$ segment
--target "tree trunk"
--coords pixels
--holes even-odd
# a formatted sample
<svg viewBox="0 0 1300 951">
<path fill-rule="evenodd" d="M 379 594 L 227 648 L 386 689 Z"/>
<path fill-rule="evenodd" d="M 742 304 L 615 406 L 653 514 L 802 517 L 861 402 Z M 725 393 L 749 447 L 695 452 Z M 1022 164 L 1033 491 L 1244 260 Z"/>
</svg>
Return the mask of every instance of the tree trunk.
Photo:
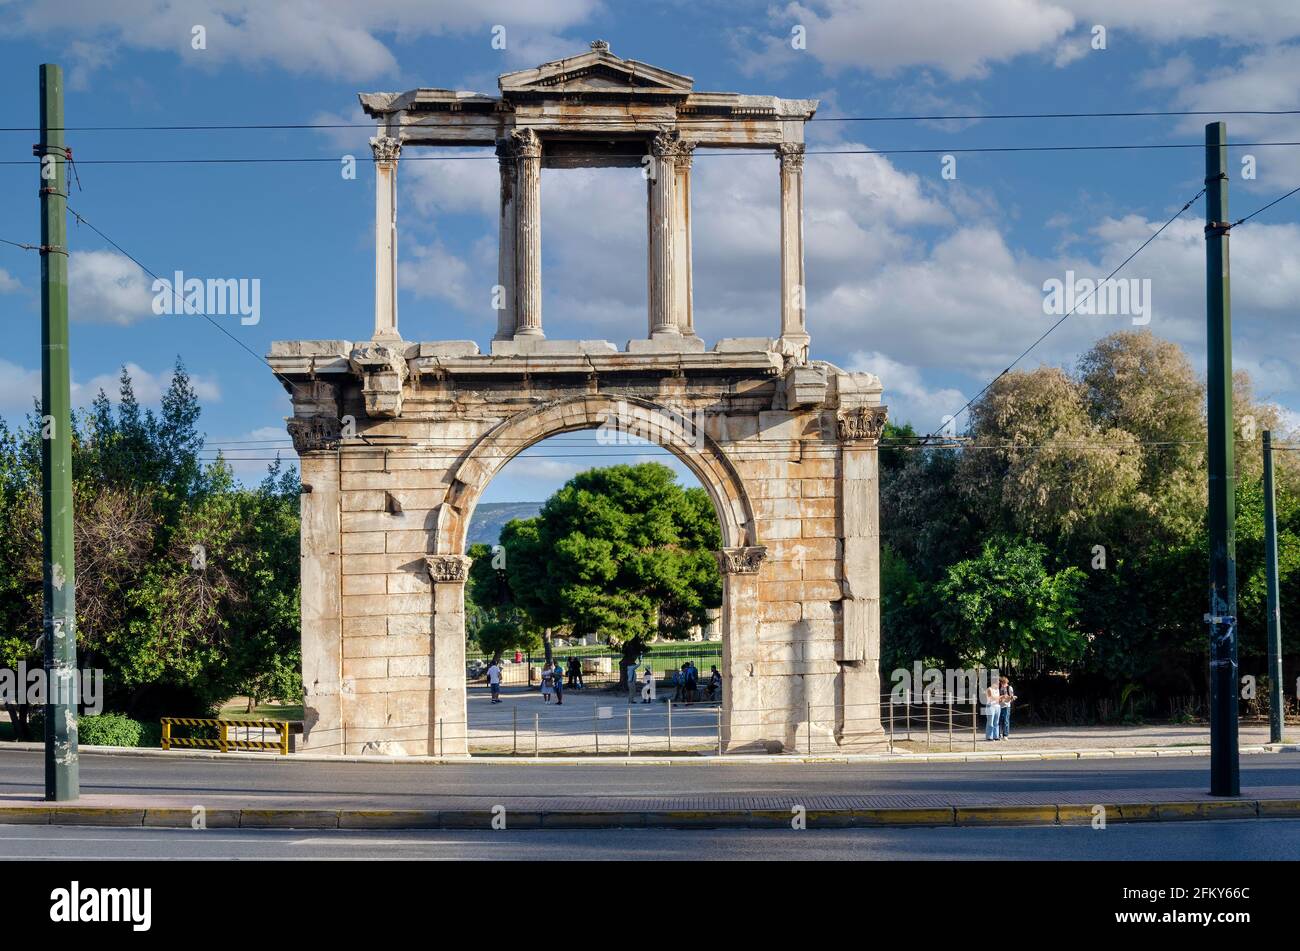
<svg viewBox="0 0 1300 951">
<path fill-rule="evenodd" d="M 545 662 L 549 664 L 552 662 L 552 629 L 548 627 L 544 629 L 543 639 Z"/>
</svg>

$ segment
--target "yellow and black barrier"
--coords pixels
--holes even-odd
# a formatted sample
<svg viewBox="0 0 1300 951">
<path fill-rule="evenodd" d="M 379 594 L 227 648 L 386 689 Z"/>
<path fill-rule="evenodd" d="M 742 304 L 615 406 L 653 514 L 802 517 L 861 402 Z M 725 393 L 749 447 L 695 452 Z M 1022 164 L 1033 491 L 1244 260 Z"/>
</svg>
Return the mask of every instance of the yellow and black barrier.
<svg viewBox="0 0 1300 951">
<path fill-rule="evenodd" d="M 162 731 L 161 745 L 163 750 L 174 748 L 196 748 L 215 749 L 221 752 L 242 750 L 265 751 L 277 751 L 282 755 L 289 755 L 289 723 L 285 721 L 201 718 L 166 717 L 161 719 Z M 228 727 L 270 728 L 277 731 L 279 739 L 272 741 L 227 738 Z M 217 738 L 173 737 L 172 726 L 201 727 L 217 727 Z"/>
</svg>

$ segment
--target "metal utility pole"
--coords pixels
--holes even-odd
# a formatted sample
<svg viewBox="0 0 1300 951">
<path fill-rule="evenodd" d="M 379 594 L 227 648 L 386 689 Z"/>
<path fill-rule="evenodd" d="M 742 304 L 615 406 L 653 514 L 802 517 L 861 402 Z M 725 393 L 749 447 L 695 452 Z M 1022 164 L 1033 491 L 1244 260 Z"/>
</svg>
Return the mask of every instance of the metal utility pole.
<svg viewBox="0 0 1300 951">
<path fill-rule="evenodd" d="M 34 149 L 40 161 L 42 354 L 43 591 L 44 595 L 43 636 L 46 689 L 44 725 L 45 739 L 45 800 L 67 801 L 79 798 L 77 731 L 75 594 L 69 345 L 66 222 L 67 151 L 64 141 L 63 84 L 61 67 L 45 63 L 39 67 L 40 113 L 40 141 Z"/>
<path fill-rule="evenodd" d="M 1227 151 L 1226 123 L 1217 122 L 1206 125 L 1206 275 L 1207 301 L 1208 529 L 1210 562 L 1208 623 L 1210 646 L 1211 796 L 1236 796 L 1240 794 L 1238 735 L 1236 579 L 1235 552 L 1235 485 L 1230 292 Z"/>
<path fill-rule="evenodd" d="M 1271 431 L 1265 429 L 1262 434 L 1263 454 L 1263 470 L 1266 587 L 1268 672 L 1270 687 L 1270 743 L 1282 743 L 1284 723 L 1278 558 L 1272 442 Z"/>
</svg>

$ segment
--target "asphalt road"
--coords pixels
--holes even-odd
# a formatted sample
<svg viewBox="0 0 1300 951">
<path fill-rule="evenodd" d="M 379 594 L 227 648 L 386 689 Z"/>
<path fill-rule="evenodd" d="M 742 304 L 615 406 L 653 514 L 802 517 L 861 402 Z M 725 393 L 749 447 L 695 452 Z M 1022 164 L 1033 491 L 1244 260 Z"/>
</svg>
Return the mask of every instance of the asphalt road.
<svg viewBox="0 0 1300 951">
<path fill-rule="evenodd" d="M 1252 820 L 1111 825 L 1101 831 L 1085 826 L 1055 826 L 768 831 L 762 830 L 575 830 L 351 832 L 329 831 L 123 829 L 0 825 L 0 861 L 124 859 L 503 860 L 817 860 L 945 860 L 1044 859 L 1067 860 L 1295 860 L 1300 854 L 1300 820 Z"/>
<path fill-rule="evenodd" d="M 789 796 L 884 795 L 908 798 L 972 794 L 994 803 L 1027 800 L 1089 803 L 1111 799 L 1122 790 L 1167 790 L 1198 795 L 1208 789 L 1208 757 L 937 764 L 762 764 L 720 763 L 664 766 L 578 765 L 322 763 L 273 758 L 262 761 L 120 756 L 89 754 L 81 756 L 82 794 L 168 797 L 217 804 L 251 800 L 266 806 L 438 809 L 453 801 L 473 807 L 536 797 L 556 797 L 584 802 L 599 798 L 659 796 L 674 799 L 715 796 Z M 1300 780 L 1300 753 L 1256 754 L 1242 758 L 1242 787 L 1244 796 L 1294 795 Z M 40 797 L 43 789 L 42 753 L 6 750 L 0 752 L 0 796 Z"/>
</svg>

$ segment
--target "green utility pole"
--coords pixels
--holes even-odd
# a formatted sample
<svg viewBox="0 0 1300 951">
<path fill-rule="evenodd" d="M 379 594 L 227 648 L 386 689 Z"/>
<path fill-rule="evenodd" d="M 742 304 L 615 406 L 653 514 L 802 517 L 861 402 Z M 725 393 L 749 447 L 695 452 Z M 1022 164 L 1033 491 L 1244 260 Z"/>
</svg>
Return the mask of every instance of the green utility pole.
<svg viewBox="0 0 1300 951">
<path fill-rule="evenodd" d="M 45 63 L 39 67 L 41 141 L 34 149 L 40 160 L 42 352 L 42 444 L 44 597 L 43 638 L 46 681 L 45 716 L 45 799 L 59 801 L 79 798 L 77 732 L 75 590 L 71 432 L 66 214 L 67 152 L 64 142 L 63 81 L 60 66 Z"/>
<path fill-rule="evenodd" d="M 1277 536 L 1271 431 L 1265 430 L 1262 435 L 1263 449 L 1263 484 L 1265 503 L 1265 546 L 1268 672 L 1270 687 L 1270 743 L 1282 743 L 1284 722 L 1280 612 Z"/>
<path fill-rule="evenodd" d="M 1226 123 L 1218 122 L 1206 125 L 1206 263 L 1208 376 L 1207 380 L 1208 462 L 1209 611 L 1206 615 L 1210 637 L 1211 795 L 1236 797 L 1240 792 L 1238 737 L 1236 578 L 1235 551 L 1235 488 L 1230 289 L 1229 268 L 1227 144 Z"/>
</svg>

